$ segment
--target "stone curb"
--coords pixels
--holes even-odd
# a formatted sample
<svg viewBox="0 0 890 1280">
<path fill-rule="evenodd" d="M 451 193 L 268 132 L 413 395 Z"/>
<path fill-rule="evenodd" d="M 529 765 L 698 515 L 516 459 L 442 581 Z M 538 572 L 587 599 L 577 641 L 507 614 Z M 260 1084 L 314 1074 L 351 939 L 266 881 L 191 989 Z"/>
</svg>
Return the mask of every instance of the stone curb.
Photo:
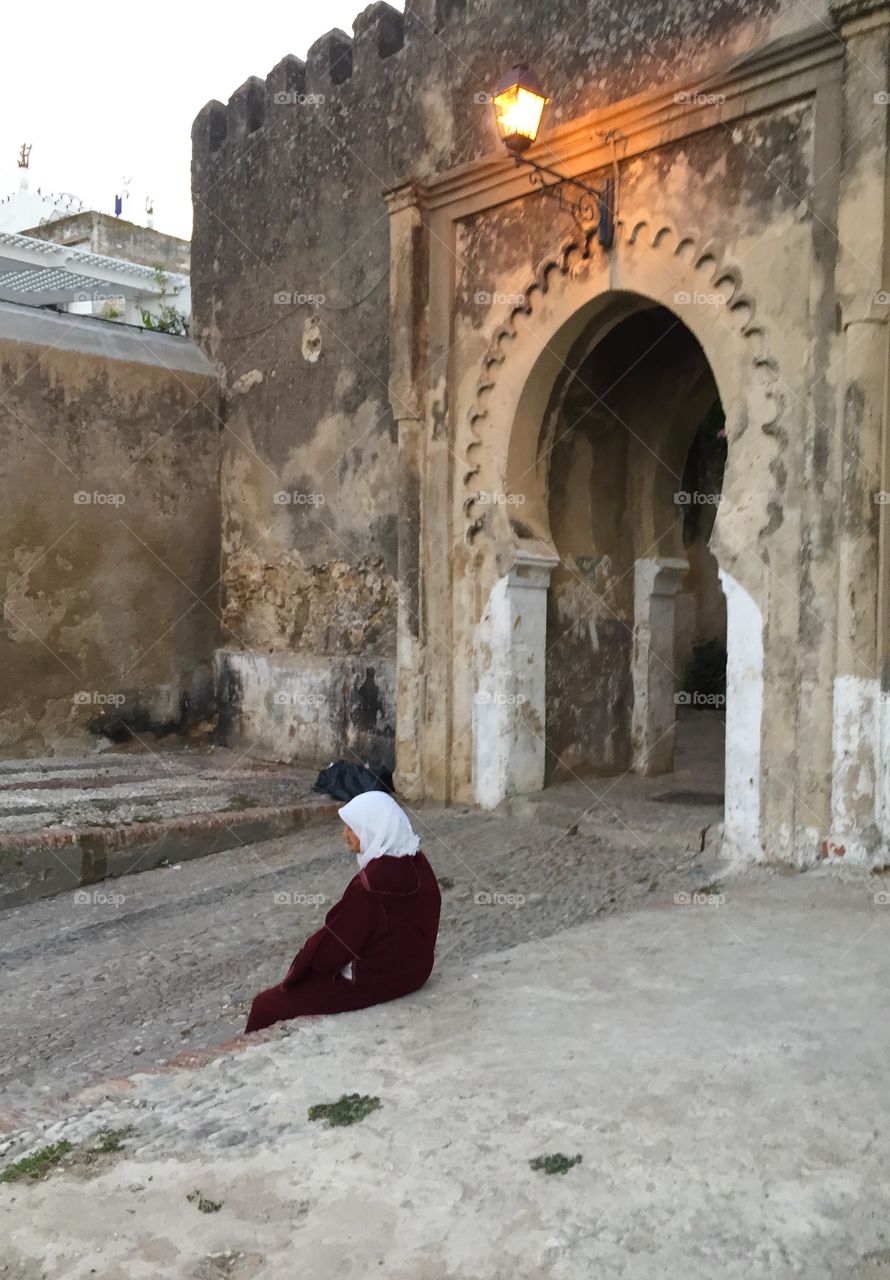
<svg viewBox="0 0 890 1280">
<path fill-rule="evenodd" d="M 108 878 L 151 869 L 162 863 L 187 861 L 238 846 L 273 839 L 334 817 L 339 803 L 320 800 L 293 806 L 274 806 L 245 810 L 192 814 L 157 822 L 119 825 L 111 827 L 49 828 L 39 832 L 0 835 L 0 910 L 63 892 L 96 884 Z"/>
</svg>

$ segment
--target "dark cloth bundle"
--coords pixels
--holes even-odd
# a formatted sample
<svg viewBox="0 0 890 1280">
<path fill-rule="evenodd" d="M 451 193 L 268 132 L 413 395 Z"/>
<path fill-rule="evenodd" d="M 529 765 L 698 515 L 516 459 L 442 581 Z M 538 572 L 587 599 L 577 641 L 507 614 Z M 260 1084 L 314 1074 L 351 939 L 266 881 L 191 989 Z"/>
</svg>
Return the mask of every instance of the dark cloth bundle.
<svg viewBox="0 0 890 1280">
<path fill-rule="evenodd" d="M 314 791 L 327 794 L 336 800 L 346 802 L 363 793 L 371 791 L 382 791 L 393 794 L 393 774 L 387 767 L 370 762 L 366 765 L 339 760 L 331 764 L 320 772 L 313 787 Z"/>
</svg>

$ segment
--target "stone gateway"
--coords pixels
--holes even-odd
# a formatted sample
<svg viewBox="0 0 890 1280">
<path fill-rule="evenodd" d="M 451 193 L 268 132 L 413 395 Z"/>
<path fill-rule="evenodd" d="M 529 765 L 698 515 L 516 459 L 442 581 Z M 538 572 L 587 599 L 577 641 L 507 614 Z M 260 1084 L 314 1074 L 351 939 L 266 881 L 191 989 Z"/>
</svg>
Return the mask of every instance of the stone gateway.
<svg viewBox="0 0 890 1280">
<path fill-rule="evenodd" d="M 228 640 L 218 657 L 220 695 L 231 738 L 286 760 L 299 742 L 324 755 L 346 750 L 393 759 L 403 794 L 493 806 L 565 776 L 669 772 L 689 712 L 724 695 L 702 678 L 703 658 L 725 655 L 725 846 L 741 856 L 807 865 L 823 857 L 885 863 L 890 822 L 890 668 L 888 662 L 887 149 L 890 102 L 890 4 L 877 0 L 797 5 L 788 0 L 634 0 L 618 9 L 547 0 L 407 0 L 404 14 L 375 2 L 356 18 L 353 38 L 333 30 L 300 61 L 290 56 L 194 122 L 194 331 L 223 376 L 222 577 Z M 500 145 L 489 96 L 515 63 L 533 67 L 550 100 L 528 159 L 594 189 L 614 178 L 614 240 L 603 245 L 593 207 L 569 184 L 549 193 Z"/>
</svg>

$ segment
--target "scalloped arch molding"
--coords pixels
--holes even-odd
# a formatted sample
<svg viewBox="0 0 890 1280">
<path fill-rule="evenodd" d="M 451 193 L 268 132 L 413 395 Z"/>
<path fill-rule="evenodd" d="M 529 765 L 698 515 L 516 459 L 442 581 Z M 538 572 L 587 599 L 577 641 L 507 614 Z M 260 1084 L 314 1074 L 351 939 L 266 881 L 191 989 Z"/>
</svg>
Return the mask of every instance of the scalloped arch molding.
<svg viewBox="0 0 890 1280">
<path fill-rule="evenodd" d="M 769 350 L 767 332 L 758 320 L 755 300 L 744 292 L 741 268 L 727 259 L 724 245 L 714 237 L 703 241 L 697 233 L 678 233 L 672 225 L 643 211 L 634 218 L 618 220 L 613 255 L 621 255 L 622 268 L 631 265 L 623 260 L 630 250 L 644 249 L 658 255 L 666 269 L 681 267 L 675 285 L 704 286 L 721 294 L 719 308 L 730 317 L 734 331 L 746 341 L 752 366 L 778 381 L 779 369 Z M 540 299 L 552 291 L 553 285 L 578 277 L 586 266 L 594 264 L 599 253 L 594 226 L 565 240 L 557 252 L 545 258 L 523 294 L 523 304 L 512 307 L 506 320 L 494 334 L 481 363 L 480 374 L 468 415 L 469 439 L 464 452 L 466 467 L 463 479 L 465 489 L 470 490 L 481 468 L 474 455 L 484 442 L 482 428 L 489 415 L 488 404 L 499 375 L 521 333 L 521 319 L 532 316 Z M 476 513 L 480 492 L 469 492 L 463 504 L 466 519 L 465 538 L 470 544 L 484 525 L 484 518 Z M 634 273 L 631 269 L 621 291 L 636 292 L 671 310 L 667 302 L 634 285 Z M 613 291 L 609 288 L 585 298 L 585 303 Z M 706 358 L 715 367 L 706 343 L 702 343 Z"/>
</svg>

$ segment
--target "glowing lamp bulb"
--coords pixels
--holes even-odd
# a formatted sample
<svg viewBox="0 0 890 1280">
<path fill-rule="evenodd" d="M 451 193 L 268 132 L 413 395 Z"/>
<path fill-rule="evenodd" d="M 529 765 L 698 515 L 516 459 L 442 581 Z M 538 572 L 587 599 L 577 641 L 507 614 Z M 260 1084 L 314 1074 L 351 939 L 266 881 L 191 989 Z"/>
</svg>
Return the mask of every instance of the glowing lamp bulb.
<svg viewBox="0 0 890 1280">
<path fill-rule="evenodd" d="M 536 139 L 539 130 L 544 107 L 549 100 L 535 74 L 526 66 L 518 65 L 505 77 L 492 99 L 495 108 L 498 127 L 502 140 L 509 150 L 520 153 L 528 148 Z"/>
</svg>

